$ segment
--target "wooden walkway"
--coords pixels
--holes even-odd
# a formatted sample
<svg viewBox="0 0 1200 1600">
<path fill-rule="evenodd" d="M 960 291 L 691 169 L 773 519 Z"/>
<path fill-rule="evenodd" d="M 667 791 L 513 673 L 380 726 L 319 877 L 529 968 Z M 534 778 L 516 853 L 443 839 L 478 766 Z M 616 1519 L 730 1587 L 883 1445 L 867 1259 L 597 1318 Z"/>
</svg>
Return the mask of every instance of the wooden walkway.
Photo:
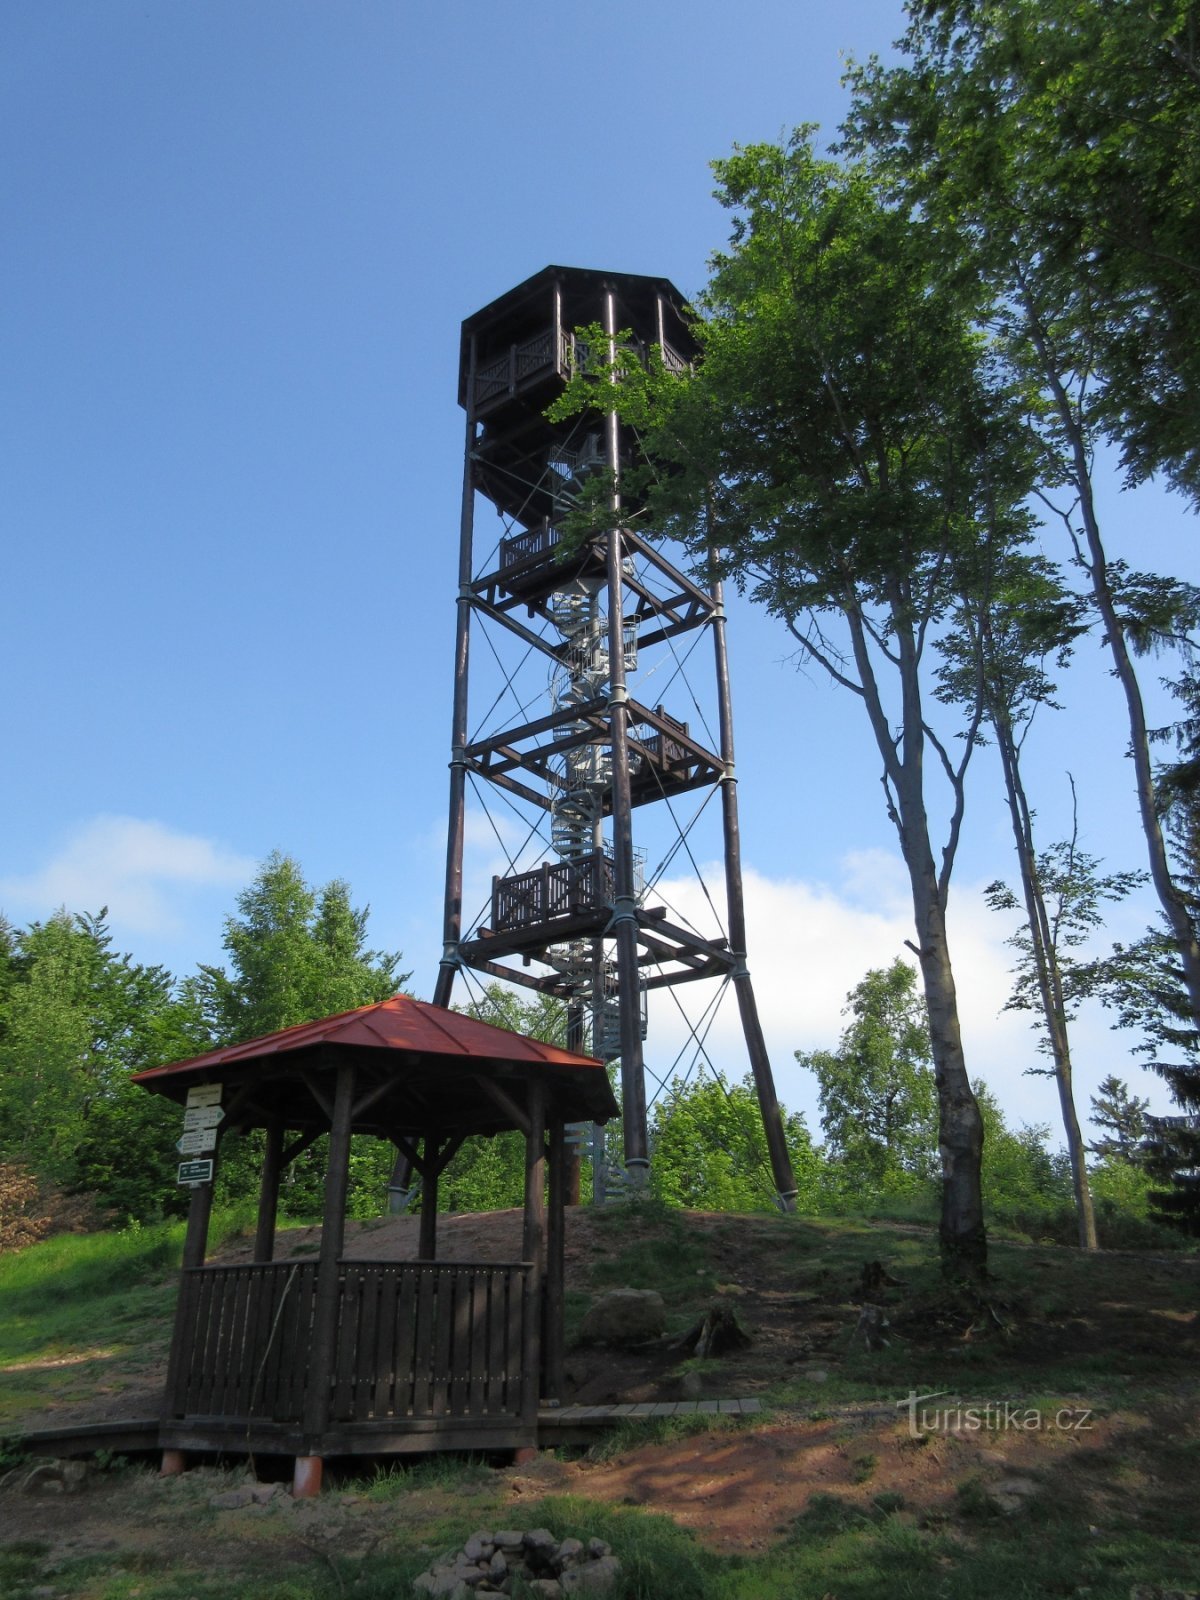
<svg viewBox="0 0 1200 1600">
<path fill-rule="evenodd" d="M 760 1401 L 751 1398 L 648 1403 L 630 1403 L 592 1406 L 572 1405 L 539 1408 L 537 1423 L 539 1443 L 546 1445 L 566 1442 L 564 1436 L 577 1431 L 585 1439 L 593 1432 L 626 1420 L 692 1416 L 743 1416 L 761 1413 Z M 16 1437 L 21 1446 L 32 1455 L 65 1457 L 89 1455 L 103 1449 L 116 1453 L 152 1453 L 159 1448 L 160 1420 L 152 1417 L 31 1431 Z"/>
<path fill-rule="evenodd" d="M 761 1412 L 760 1402 L 755 1398 L 586 1406 L 572 1405 L 539 1409 L 538 1418 L 539 1426 L 560 1422 L 604 1424 L 630 1418 L 648 1418 L 705 1415 L 748 1415 Z"/>
</svg>

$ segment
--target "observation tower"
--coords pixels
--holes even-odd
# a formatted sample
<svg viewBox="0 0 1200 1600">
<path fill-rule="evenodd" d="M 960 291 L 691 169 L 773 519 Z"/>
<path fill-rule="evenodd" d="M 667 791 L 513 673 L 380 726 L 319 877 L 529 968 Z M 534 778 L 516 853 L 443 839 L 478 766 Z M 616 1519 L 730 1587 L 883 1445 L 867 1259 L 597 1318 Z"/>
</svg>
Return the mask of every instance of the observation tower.
<svg viewBox="0 0 1200 1600">
<path fill-rule="evenodd" d="M 469 317 L 463 323 L 458 396 L 466 413 L 443 952 L 433 1001 L 448 1007 L 458 975 L 469 983 L 499 979 L 565 1004 L 568 1048 L 619 1063 L 624 1143 L 619 1157 L 593 1144 L 598 1186 L 622 1166 L 625 1184 L 645 1184 L 651 1157 L 647 1136 L 648 1023 L 660 993 L 688 987 L 734 993 L 766 1134 L 774 1192 L 785 1211 L 794 1203 L 795 1185 L 747 962 L 725 617 L 720 581 L 687 573 L 621 485 L 638 456 L 638 440 L 612 411 L 550 423 L 545 414 L 582 358 L 574 330 L 598 323 L 614 348 L 618 333 L 630 334 L 642 357 L 657 346 L 668 369 L 685 372 L 698 352 L 683 297 L 666 279 L 551 265 Z M 695 861 L 690 840 L 696 814 L 718 816 L 724 889 L 701 897 L 713 926 L 696 925 L 665 900 L 666 873 Z M 482 812 L 504 863 L 483 906 L 464 905 L 464 848 L 469 810 Z M 562 526 L 589 475 L 604 471 L 618 526 L 567 551 Z M 489 510 L 500 530 L 481 537 Z M 666 1067 L 649 1076 L 664 1088 Z"/>
</svg>

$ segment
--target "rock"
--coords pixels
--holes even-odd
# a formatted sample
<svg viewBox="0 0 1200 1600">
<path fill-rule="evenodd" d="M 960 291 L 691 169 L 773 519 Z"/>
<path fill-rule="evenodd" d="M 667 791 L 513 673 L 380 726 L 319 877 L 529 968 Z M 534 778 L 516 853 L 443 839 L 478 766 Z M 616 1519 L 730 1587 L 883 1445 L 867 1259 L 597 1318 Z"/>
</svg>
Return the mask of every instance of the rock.
<svg viewBox="0 0 1200 1600">
<path fill-rule="evenodd" d="M 995 1508 L 1006 1515 L 1012 1515 L 1027 1509 L 1030 1500 L 1038 1494 L 1038 1485 L 1030 1480 L 1019 1478 L 1007 1478 L 989 1486 L 986 1491 L 988 1499 Z"/>
<path fill-rule="evenodd" d="M 554 1560 L 554 1564 L 560 1571 L 564 1568 L 575 1563 L 583 1556 L 585 1548 L 581 1540 L 573 1538 L 567 1538 L 561 1542 Z"/>
<path fill-rule="evenodd" d="M 528 1584 L 528 1588 L 532 1595 L 543 1597 L 543 1600 L 560 1600 L 562 1593 L 561 1585 L 557 1580 L 550 1578 L 539 1578 L 531 1580 Z"/>
<path fill-rule="evenodd" d="M 584 1319 L 581 1335 L 585 1341 L 612 1345 L 635 1344 L 661 1337 L 665 1330 L 666 1322 L 665 1306 L 661 1295 L 655 1291 L 621 1288 L 610 1291 L 594 1300 Z"/>
<path fill-rule="evenodd" d="M 413 1588 L 419 1593 L 434 1597 L 438 1600 L 468 1600 L 472 1593 L 471 1587 L 452 1570 L 437 1567 L 418 1575 L 413 1581 Z"/>
<path fill-rule="evenodd" d="M 504 1550 L 497 1549 L 488 1562 L 485 1569 L 487 1577 L 496 1582 L 502 1582 L 508 1574 L 509 1567 Z"/>
<path fill-rule="evenodd" d="M 805 1381 L 816 1384 L 823 1384 L 828 1381 L 829 1375 L 827 1370 L 818 1368 L 805 1371 L 802 1375 Z"/>
<path fill-rule="evenodd" d="M 21 1482 L 21 1492 L 33 1495 L 75 1493 L 84 1488 L 88 1474 L 88 1468 L 85 1462 L 52 1460 L 39 1463 L 28 1472 Z"/>
<path fill-rule="evenodd" d="M 540 1528 L 526 1532 L 524 1536 L 524 1548 L 537 1558 L 542 1558 L 547 1565 L 557 1549 L 557 1541 L 552 1533 L 548 1529 Z"/>
<path fill-rule="evenodd" d="M 620 1563 L 610 1555 L 599 1559 L 565 1569 L 559 1580 L 563 1596 L 577 1595 L 596 1596 L 607 1594 L 615 1585 L 620 1575 Z"/>
<path fill-rule="evenodd" d="M 590 1559 L 602 1559 L 612 1554 L 611 1546 L 606 1542 L 598 1538 L 591 1538 L 588 1542 L 587 1550 Z"/>
<path fill-rule="evenodd" d="M 274 1486 L 262 1486 L 255 1484 L 248 1484 L 210 1497 L 207 1504 L 212 1508 L 222 1510 L 241 1509 L 256 1503 L 264 1503 L 257 1493 L 260 1489 L 269 1487 L 273 1490 Z"/>
<path fill-rule="evenodd" d="M 498 1550 L 518 1550 L 522 1548 L 524 1540 L 524 1534 L 519 1531 L 504 1530 L 495 1532 L 492 1542 Z"/>
<path fill-rule="evenodd" d="M 480 1562 L 490 1559 L 494 1551 L 494 1543 L 492 1534 L 487 1531 L 480 1530 L 469 1537 L 463 1548 L 463 1554 L 470 1561 Z"/>
</svg>

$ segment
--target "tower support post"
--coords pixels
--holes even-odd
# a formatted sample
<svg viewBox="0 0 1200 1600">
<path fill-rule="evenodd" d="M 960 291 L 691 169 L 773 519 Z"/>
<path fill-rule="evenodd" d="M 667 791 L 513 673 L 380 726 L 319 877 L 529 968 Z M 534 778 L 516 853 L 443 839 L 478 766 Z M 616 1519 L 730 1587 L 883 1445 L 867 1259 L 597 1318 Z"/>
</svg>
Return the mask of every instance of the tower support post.
<svg viewBox="0 0 1200 1600">
<path fill-rule="evenodd" d="M 723 774 L 720 778 L 728 925 L 731 953 L 735 963 L 732 976 L 765 1133 L 778 1202 L 784 1212 L 794 1211 L 797 1192 L 771 1067 L 746 958 L 747 945 L 737 795 L 731 692 L 727 653 L 723 585 L 714 574 L 712 588 L 716 604 L 710 624 L 713 636 Z"/>
<path fill-rule="evenodd" d="M 460 529 L 450 790 L 442 953 L 432 1003 L 446 1008 L 449 1004 L 458 963 L 458 947 L 462 931 L 463 859 L 466 793 L 466 747 L 468 735 L 468 674 L 472 597 L 471 593 L 474 505 L 473 449 L 476 429 L 474 409 L 475 371 L 475 342 L 472 338 L 467 373 L 466 422 Z"/>
<path fill-rule="evenodd" d="M 621 508 L 620 473 L 620 423 L 615 407 L 606 415 L 606 456 L 613 483 L 611 506 L 615 523 L 608 536 L 607 571 L 609 615 L 609 704 L 612 763 L 612 809 L 615 903 L 609 929 L 615 936 L 618 990 L 624 1153 L 624 1164 L 631 1183 L 644 1185 L 649 1171 L 647 1113 L 641 1033 L 641 1017 L 628 732 L 628 692 L 626 687 L 623 576 L 624 548 L 618 519 Z M 616 294 L 610 287 L 603 300 L 610 361 L 616 356 Z"/>
</svg>

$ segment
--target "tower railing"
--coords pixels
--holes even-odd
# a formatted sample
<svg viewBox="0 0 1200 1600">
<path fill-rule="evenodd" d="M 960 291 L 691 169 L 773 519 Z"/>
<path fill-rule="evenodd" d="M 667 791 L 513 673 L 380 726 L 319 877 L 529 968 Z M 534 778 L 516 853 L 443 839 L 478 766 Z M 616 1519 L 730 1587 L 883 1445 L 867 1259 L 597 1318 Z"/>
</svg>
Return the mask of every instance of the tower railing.
<svg viewBox="0 0 1200 1600">
<path fill-rule="evenodd" d="M 574 860 L 544 863 L 532 871 L 504 878 L 493 878 L 491 926 L 496 933 L 520 931 L 601 908 L 611 903 L 615 895 L 614 862 L 602 851 L 595 851 Z"/>
</svg>

